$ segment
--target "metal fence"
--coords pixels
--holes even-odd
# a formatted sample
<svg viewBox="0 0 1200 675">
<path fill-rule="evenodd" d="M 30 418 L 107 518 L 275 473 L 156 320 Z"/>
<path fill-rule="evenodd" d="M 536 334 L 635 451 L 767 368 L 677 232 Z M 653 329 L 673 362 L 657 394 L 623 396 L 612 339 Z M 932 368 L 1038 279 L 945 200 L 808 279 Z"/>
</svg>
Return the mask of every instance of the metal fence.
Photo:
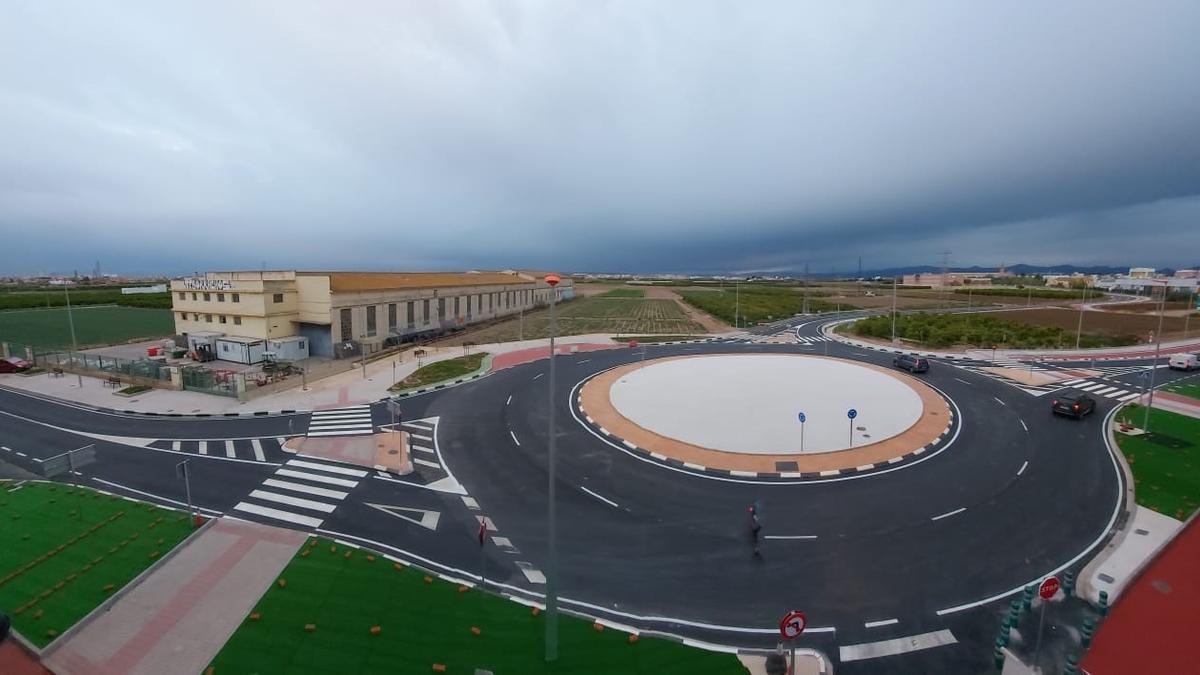
<svg viewBox="0 0 1200 675">
<path fill-rule="evenodd" d="M 159 381 L 170 381 L 170 368 L 161 362 L 149 359 L 138 359 L 134 360 L 94 354 L 73 353 L 58 351 L 39 353 L 34 351 L 34 365 L 47 369 L 60 368 L 92 372 L 102 375 L 121 375 Z"/>
<path fill-rule="evenodd" d="M 184 389 L 223 396 L 238 397 L 238 379 L 243 374 L 230 370 L 214 369 L 202 366 L 187 366 L 180 369 L 182 384 Z"/>
</svg>

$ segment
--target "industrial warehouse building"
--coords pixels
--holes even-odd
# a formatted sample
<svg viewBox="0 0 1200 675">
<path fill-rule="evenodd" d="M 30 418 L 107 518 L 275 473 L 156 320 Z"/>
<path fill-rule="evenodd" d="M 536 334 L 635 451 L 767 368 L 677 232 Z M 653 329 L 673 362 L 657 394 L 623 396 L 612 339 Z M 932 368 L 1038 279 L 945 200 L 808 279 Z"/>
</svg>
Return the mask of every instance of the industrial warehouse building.
<svg viewBox="0 0 1200 675">
<path fill-rule="evenodd" d="M 264 351 L 288 360 L 307 355 L 336 358 L 375 352 L 388 345 L 431 337 L 477 323 L 549 304 L 553 292 L 561 301 L 573 297 L 573 282 L 564 276 L 556 289 L 544 282 L 544 272 L 508 271 L 496 272 L 434 273 L 372 272 L 250 271 L 216 272 L 171 281 L 176 333 L 186 336 L 190 350 L 224 360 L 253 363 L 262 360 Z"/>
</svg>

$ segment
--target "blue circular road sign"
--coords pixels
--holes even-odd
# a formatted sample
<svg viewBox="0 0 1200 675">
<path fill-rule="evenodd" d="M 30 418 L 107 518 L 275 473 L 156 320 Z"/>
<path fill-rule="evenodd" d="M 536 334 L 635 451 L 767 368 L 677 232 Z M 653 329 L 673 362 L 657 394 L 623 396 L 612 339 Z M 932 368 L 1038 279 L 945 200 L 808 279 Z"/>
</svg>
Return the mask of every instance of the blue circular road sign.
<svg viewBox="0 0 1200 675">
<path fill-rule="evenodd" d="M 806 416 L 804 412 L 799 412 L 798 416 L 799 422 L 803 424 L 804 423 L 806 422 Z"/>
<path fill-rule="evenodd" d="M 847 414 L 848 418 L 852 420 L 856 418 L 857 414 L 858 414 L 856 410 L 852 408 L 852 409 L 849 410 Z"/>
</svg>

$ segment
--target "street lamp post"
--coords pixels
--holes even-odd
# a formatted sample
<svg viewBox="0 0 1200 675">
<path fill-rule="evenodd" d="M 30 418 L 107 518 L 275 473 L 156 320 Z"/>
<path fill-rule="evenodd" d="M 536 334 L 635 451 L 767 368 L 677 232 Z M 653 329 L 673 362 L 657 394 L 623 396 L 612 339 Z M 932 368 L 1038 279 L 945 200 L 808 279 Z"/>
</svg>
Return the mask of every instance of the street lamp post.
<svg viewBox="0 0 1200 675">
<path fill-rule="evenodd" d="M 73 312 L 69 296 L 69 288 L 64 287 L 68 316 L 69 325 L 72 342 L 72 360 L 78 357 L 78 348 L 75 329 L 73 321 Z M 77 367 L 78 386 L 82 389 L 82 377 Z"/>
<path fill-rule="evenodd" d="M 551 295 L 549 317 L 550 351 L 548 386 L 549 399 L 548 404 L 548 547 L 546 578 L 545 661 L 550 662 L 557 660 L 558 643 L 557 552 L 556 511 L 556 448 L 555 425 L 555 338 L 556 326 L 555 311 L 557 295 L 556 287 L 560 282 L 560 276 L 553 274 L 547 274 L 544 279 L 551 288 Z"/>
<path fill-rule="evenodd" d="M 1087 294 L 1087 286 L 1084 285 L 1082 300 L 1080 304 L 1080 310 L 1077 327 L 1077 332 L 1075 344 L 1075 349 L 1080 349 L 1081 333 L 1083 320 Z"/>
<path fill-rule="evenodd" d="M 740 307 L 740 282 L 735 279 L 735 311 L 734 315 L 735 321 L 735 329 L 740 327 L 739 319 Z"/>
<path fill-rule="evenodd" d="M 896 322 L 897 300 L 897 277 L 893 274 L 893 285 L 891 334 L 891 339 L 893 346 L 896 341 Z"/>
<path fill-rule="evenodd" d="M 1158 361 L 1161 349 L 1163 317 L 1165 309 L 1165 303 L 1168 287 L 1164 280 L 1163 292 L 1160 300 L 1158 312 L 1159 316 L 1158 329 L 1156 335 L 1156 345 L 1155 352 L 1150 371 L 1150 378 L 1147 404 L 1144 418 L 1143 429 L 1144 433 L 1149 433 L 1150 411 L 1153 405 L 1155 381 Z"/>
</svg>

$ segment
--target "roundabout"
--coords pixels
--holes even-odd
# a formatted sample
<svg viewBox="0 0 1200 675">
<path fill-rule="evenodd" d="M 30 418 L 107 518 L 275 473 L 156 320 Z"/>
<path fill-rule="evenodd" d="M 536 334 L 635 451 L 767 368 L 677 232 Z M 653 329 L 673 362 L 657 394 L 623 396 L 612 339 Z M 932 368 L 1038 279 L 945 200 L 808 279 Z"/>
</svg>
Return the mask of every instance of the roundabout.
<svg viewBox="0 0 1200 675">
<path fill-rule="evenodd" d="M 763 354 L 731 354 L 668 357 L 619 366 L 586 381 L 577 398 L 585 419 L 605 435 L 615 437 L 627 447 L 691 469 L 723 471 L 733 475 L 772 478 L 811 478 L 886 467 L 934 448 L 950 431 L 954 416 L 948 403 L 935 389 L 917 379 L 880 366 L 827 357 L 783 353 Z"/>
</svg>

